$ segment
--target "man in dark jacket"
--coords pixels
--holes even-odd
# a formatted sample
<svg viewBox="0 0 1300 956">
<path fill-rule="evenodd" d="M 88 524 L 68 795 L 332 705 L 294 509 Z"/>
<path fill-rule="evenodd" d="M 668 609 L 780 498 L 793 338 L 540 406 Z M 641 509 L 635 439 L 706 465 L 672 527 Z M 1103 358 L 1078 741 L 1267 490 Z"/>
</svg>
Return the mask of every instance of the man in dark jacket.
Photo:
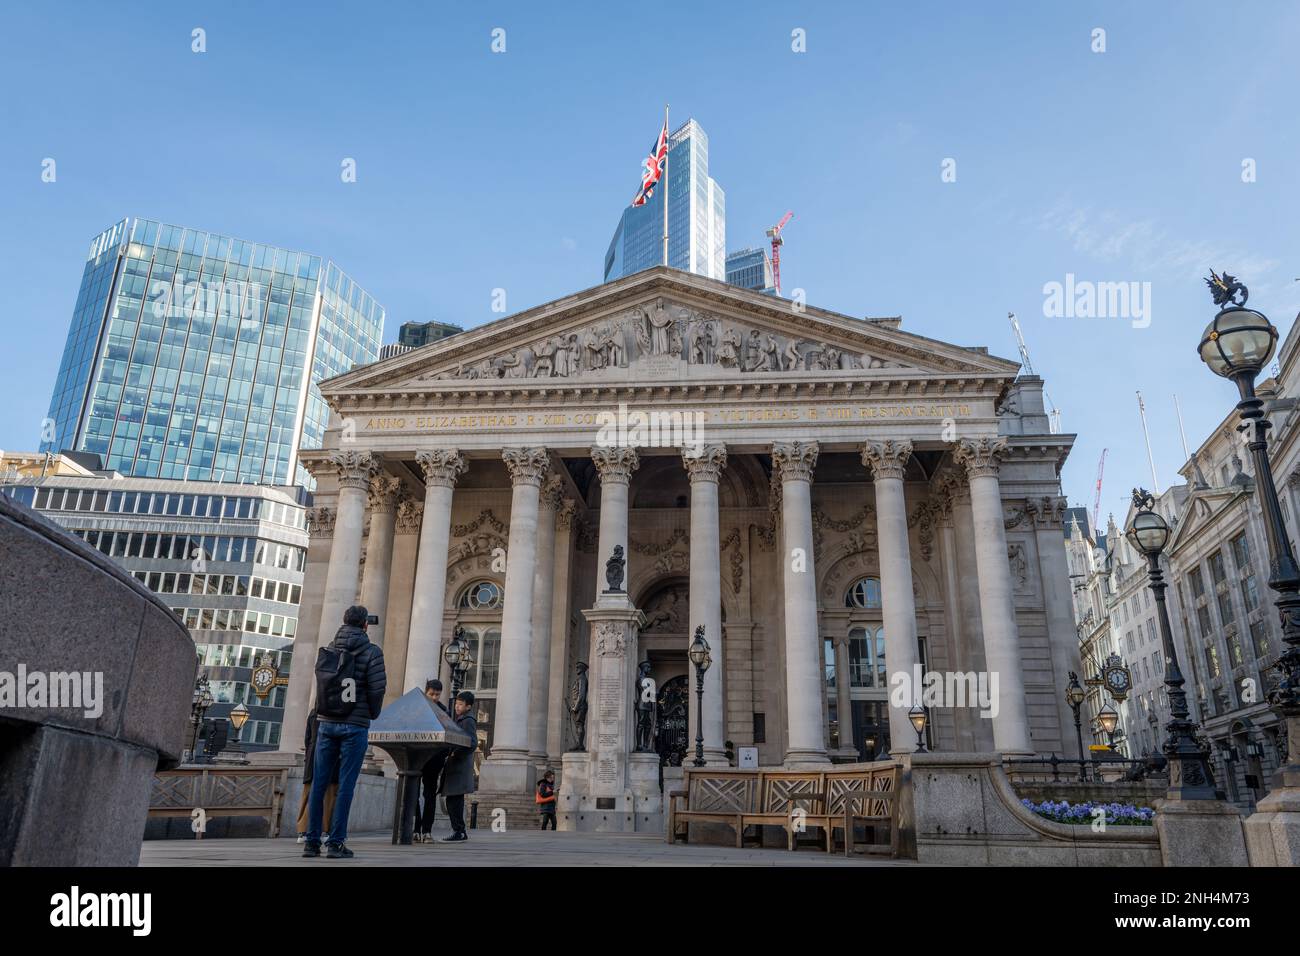
<svg viewBox="0 0 1300 956">
<path fill-rule="evenodd" d="M 343 624 L 329 647 L 340 656 L 350 658 L 352 676 L 343 680 L 343 701 L 348 701 L 345 714 L 327 713 L 321 689 L 317 688 L 318 727 L 313 779 L 309 807 L 309 824 L 303 856 L 319 857 L 325 792 L 328 782 L 337 774 L 338 792 L 329 831 L 328 859 L 350 858 L 355 854 L 345 846 L 351 802 L 368 743 L 368 730 L 371 720 L 379 716 L 386 687 L 386 672 L 382 649 L 370 642 L 366 632 L 368 613 L 366 607 L 352 606 L 344 614 Z"/>
<path fill-rule="evenodd" d="M 436 803 L 439 779 L 447 757 L 446 751 L 441 751 L 427 760 L 422 770 L 423 803 L 416 825 L 416 842 L 428 842 L 431 838 L 431 832 L 436 813 Z M 440 700 L 443 689 L 443 683 L 436 678 L 431 678 L 425 684 L 425 695 L 444 715 L 449 714 Z"/>
<path fill-rule="evenodd" d="M 447 758 L 443 772 L 443 791 L 453 832 L 449 836 L 442 838 L 442 842 L 460 842 L 468 839 L 464 819 L 465 795 L 475 791 L 474 760 L 478 740 L 476 722 L 473 715 L 474 695 L 469 691 L 461 691 L 454 700 L 454 721 L 473 743 L 471 747 L 456 747 Z"/>
</svg>

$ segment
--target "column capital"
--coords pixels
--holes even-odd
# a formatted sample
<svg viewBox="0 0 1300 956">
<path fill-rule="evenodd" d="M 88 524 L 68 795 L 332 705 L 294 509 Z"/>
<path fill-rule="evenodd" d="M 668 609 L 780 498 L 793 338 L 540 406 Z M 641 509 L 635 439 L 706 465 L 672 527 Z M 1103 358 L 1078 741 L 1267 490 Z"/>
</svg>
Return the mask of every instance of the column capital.
<svg viewBox="0 0 1300 956">
<path fill-rule="evenodd" d="M 372 512 L 386 512 L 395 511 L 398 505 L 399 495 L 402 489 L 402 484 L 399 478 L 385 472 L 379 472 L 372 477 L 367 488 L 368 494 L 368 503 Z"/>
<path fill-rule="evenodd" d="M 727 461 L 726 445 L 720 444 L 707 444 L 701 446 L 694 452 L 687 448 L 682 449 L 683 462 L 691 483 L 698 481 L 718 482 L 722 471 L 726 467 Z"/>
<path fill-rule="evenodd" d="M 962 439 L 957 445 L 953 453 L 954 460 L 965 467 L 970 478 L 981 477 L 997 477 L 999 472 L 999 462 L 1008 454 L 1009 446 L 1006 438 L 998 437 L 981 437 L 976 439 Z"/>
<path fill-rule="evenodd" d="M 397 512 L 396 533 L 414 533 L 419 531 L 422 523 L 423 503 L 408 496 L 399 502 Z"/>
<path fill-rule="evenodd" d="M 814 442 L 800 442 L 774 443 L 772 450 L 772 462 L 780 471 L 782 481 L 795 480 L 811 482 L 813 472 L 819 455 L 819 444 Z"/>
<path fill-rule="evenodd" d="M 340 488 L 350 488 L 367 491 L 371 478 L 377 474 L 380 468 L 378 459 L 369 451 L 348 451 L 333 452 L 328 459 L 334 471 Z"/>
<path fill-rule="evenodd" d="M 639 466 L 639 459 L 635 448 L 618 446 L 593 446 L 590 451 L 591 458 L 596 467 L 602 482 L 629 483 L 632 474 Z"/>
<path fill-rule="evenodd" d="M 465 472 L 468 466 L 466 461 L 455 448 L 439 448 L 419 451 L 416 455 L 416 461 L 423 471 L 426 486 L 436 485 L 453 487 L 459 475 Z"/>
<path fill-rule="evenodd" d="M 502 450 L 502 458 L 511 476 L 512 485 L 530 484 L 540 487 L 548 472 L 550 463 L 546 449 L 539 447 L 509 447 Z"/>
<path fill-rule="evenodd" d="M 905 440 L 898 441 L 890 440 L 865 442 L 861 450 L 861 461 L 871 471 L 873 478 L 877 480 L 886 478 L 903 479 L 906 465 L 911 457 L 913 450 L 912 442 Z"/>
<path fill-rule="evenodd" d="M 540 505 L 558 514 L 562 506 L 563 500 L 563 480 L 559 474 L 551 474 L 542 481 L 540 496 Z"/>
</svg>

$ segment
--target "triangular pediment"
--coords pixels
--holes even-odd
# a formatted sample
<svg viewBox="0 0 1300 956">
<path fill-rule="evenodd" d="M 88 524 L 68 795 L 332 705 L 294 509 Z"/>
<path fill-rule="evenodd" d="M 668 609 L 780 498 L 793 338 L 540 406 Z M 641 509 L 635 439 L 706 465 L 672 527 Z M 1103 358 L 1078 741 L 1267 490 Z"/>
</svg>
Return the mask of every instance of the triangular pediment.
<svg viewBox="0 0 1300 956">
<path fill-rule="evenodd" d="M 1251 486 L 1230 485 L 1225 487 L 1196 489 L 1187 499 L 1183 507 L 1183 513 L 1166 550 L 1171 553 L 1177 552 L 1185 542 L 1195 540 L 1203 529 L 1214 524 L 1224 512 L 1231 510 L 1236 504 L 1251 493 Z"/>
<path fill-rule="evenodd" d="M 863 320 L 743 289 L 661 266 L 499 320 L 428 346 L 357 369 L 321 384 L 326 396 L 380 391 L 427 390 L 469 383 L 477 389 L 498 380 L 510 386 L 655 384 L 899 376 L 1014 377 L 1019 366 L 1014 362 L 899 330 L 897 320 Z"/>
</svg>

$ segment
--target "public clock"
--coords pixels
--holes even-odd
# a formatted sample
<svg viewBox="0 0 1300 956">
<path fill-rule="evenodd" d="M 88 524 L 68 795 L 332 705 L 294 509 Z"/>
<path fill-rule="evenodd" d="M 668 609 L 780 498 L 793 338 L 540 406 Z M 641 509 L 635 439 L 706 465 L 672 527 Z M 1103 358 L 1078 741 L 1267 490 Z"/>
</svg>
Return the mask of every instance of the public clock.
<svg viewBox="0 0 1300 956">
<path fill-rule="evenodd" d="M 1128 669 L 1117 656 L 1111 656 L 1107 661 L 1102 673 L 1103 680 L 1112 697 L 1118 701 L 1123 701 L 1132 685 L 1131 675 Z"/>
<path fill-rule="evenodd" d="M 254 691 L 259 698 L 265 698 L 270 692 L 276 681 L 277 671 L 268 658 L 264 658 L 252 672 L 251 681 Z"/>
</svg>

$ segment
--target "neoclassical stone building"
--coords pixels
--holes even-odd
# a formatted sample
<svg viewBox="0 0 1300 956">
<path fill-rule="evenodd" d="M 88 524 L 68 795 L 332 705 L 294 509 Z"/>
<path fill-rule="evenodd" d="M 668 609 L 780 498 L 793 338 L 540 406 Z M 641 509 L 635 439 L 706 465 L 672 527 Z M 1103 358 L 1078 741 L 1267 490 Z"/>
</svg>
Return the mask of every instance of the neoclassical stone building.
<svg viewBox="0 0 1300 956">
<path fill-rule="evenodd" d="M 291 741 L 308 708 L 315 645 L 332 637 L 345 607 L 358 599 L 378 615 L 393 697 L 447 670 L 440 653 L 458 623 L 473 643 L 477 665 L 467 682 L 478 696 L 487 752 L 480 787 L 504 792 L 532 782 L 537 765 L 556 766 L 575 742 L 566 702 L 578 664 L 598 651 L 583 612 L 594 607 L 616 545 L 626 554 L 626 594 L 644 615 L 635 656 L 649 662 L 658 693 L 656 747 L 670 765 L 694 747 L 697 713 L 686 649 L 700 624 L 713 650 L 701 707 L 706 758 L 725 763 L 728 747 L 757 746 L 762 764 L 806 765 L 915 748 L 907 707 L 889 707 L 888 674 L 926 671 L 997 672 L 996 716 L 982 718 L 977 708 L 931 707 L 930 746 L 945 750 L 1059 753 L 1072 748 L 1072 718 L 1061 697 L 1067 671 L 1079 669 L 1063 537 L 1059 472 L 1073 437 L 1050 433 L 1037 378 L 1019 378 L 1014 362 L 903 331 L 899 319 L 857 319 L 658 267 L 550 303 L 327 381 L 321 387 L 334 412 L 323 449 L 302 455 L 319 482 L 284 734 Z M 599 709 L 615 706 L 592 684 L 589 726 L 599 731 Z"/>
</svg>

